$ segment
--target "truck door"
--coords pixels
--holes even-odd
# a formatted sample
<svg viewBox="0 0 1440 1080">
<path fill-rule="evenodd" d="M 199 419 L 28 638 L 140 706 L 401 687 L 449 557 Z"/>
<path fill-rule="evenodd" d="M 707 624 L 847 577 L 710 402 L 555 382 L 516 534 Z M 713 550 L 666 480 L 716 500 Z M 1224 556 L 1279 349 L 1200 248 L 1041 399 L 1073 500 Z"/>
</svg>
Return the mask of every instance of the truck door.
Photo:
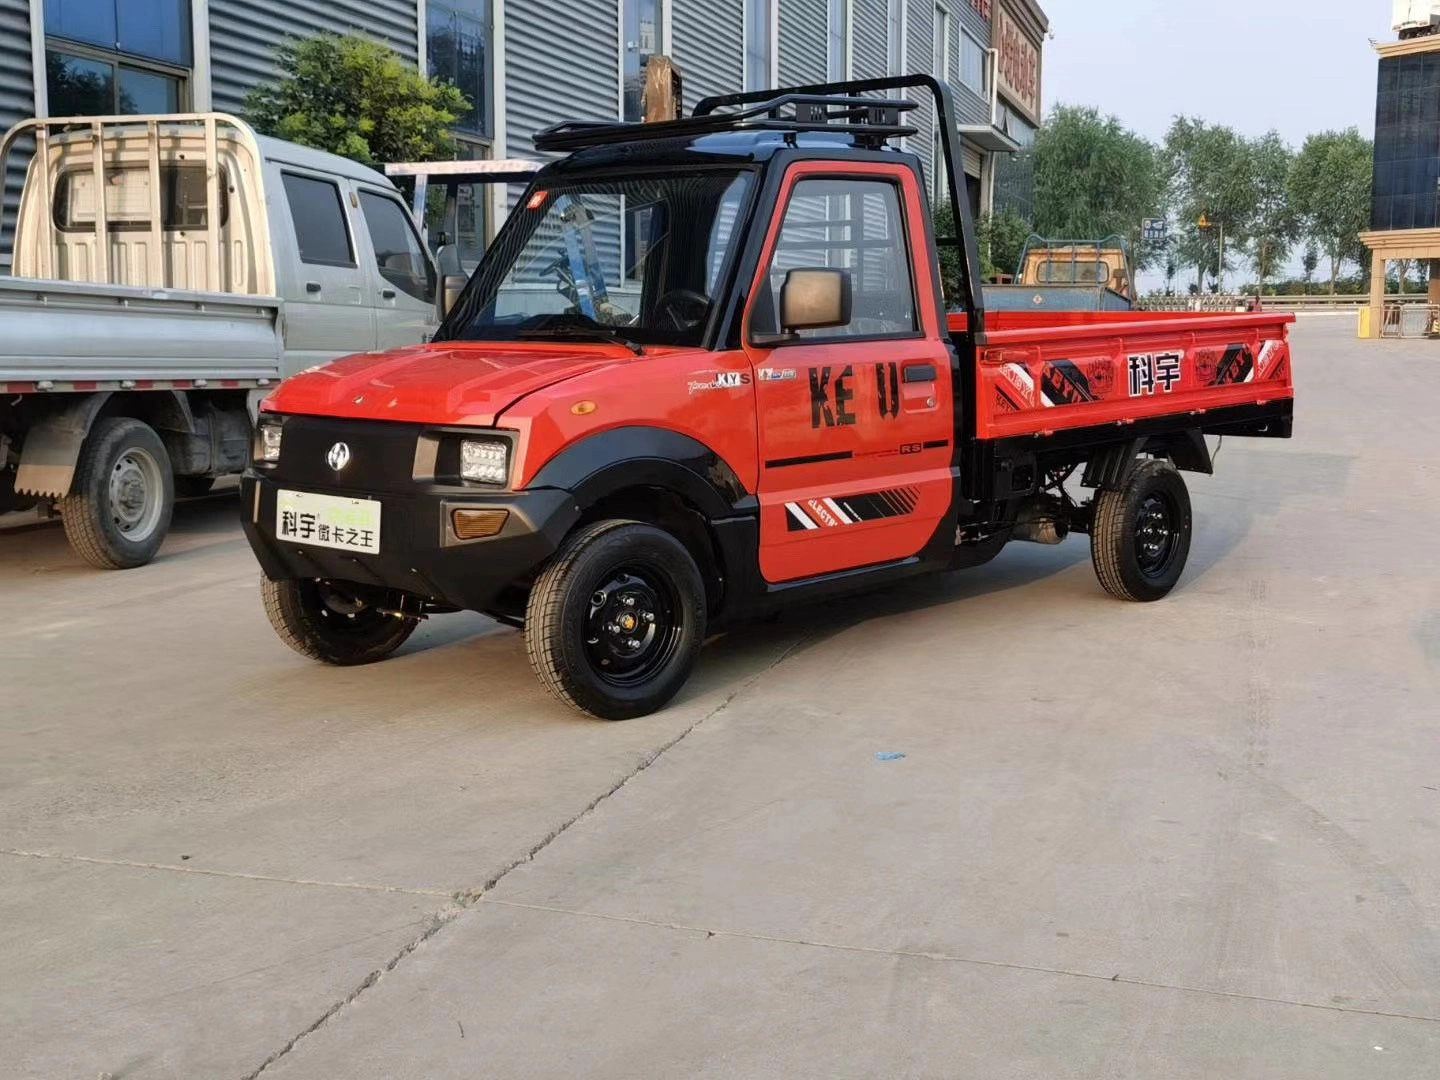
<svg viewBox="0 0 1440 1080">
<path fill-rule="evenodd" d="M 409 213 L 393 193 L 360 186 L 359 199 L 366 243 L 370 253 L 369 305 L 375 309 L 376 329 L 376 347 L 382 350 L 420 343 L 428 339 L 438 325 L 436 299 L 437 278 L 435 268 Z"/>
<path fill-rule="evenodd" d="M 940 327 L 923 198 L 914 172 L 903 165 L 803 162 L 787 171 L 753 286 L 743 330 L 756 390 L 760 450 L 761 570 L 768 582 L 782 582 L 905 559 L 922 551 L 952 508 L 953 411 L 950 349 Z M 835 328 L 802 331 L 785 341 L 779 321 L 782 288 L 788 271 L 807 268 L 843 269 L 849 274 L 852 300 L 849 323 Z"/>
<path fill-rule="evenodd" d="M 289 254 L 281 289 L 285 303 L 285 336 L 287 369 L 291 371 L 375 348 L 374 310 L 365 304 L 365 287 L 369 280 L 367 271 L 359 266 L 347 198 L 334 178 L 285 168 L 281 174 L 290 221 L 289 242 L 282 246 Z"/>
</svg>

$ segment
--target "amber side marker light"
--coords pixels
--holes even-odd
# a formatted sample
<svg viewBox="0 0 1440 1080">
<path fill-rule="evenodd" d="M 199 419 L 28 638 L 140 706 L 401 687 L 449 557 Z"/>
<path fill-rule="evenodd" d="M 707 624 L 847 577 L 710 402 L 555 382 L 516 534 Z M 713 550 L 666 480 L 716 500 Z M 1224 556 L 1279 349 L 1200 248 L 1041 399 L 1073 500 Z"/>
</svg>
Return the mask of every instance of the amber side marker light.
<svg viewBox="0 0 1440 1080">
<path fill-rule="evenodd" d="M 477 510 L 455 509 L 452 513 L 452 527 L 457 538 L 463 540 L 481 539 L 494 536 L 502 530 L 508 518 L 508 510 Z"/>
<path fill-rule="evenodd" d="M 588 415 L 595 412 L 598 407 L 595 402 L 586 400 L 575 403 L 571 408 L 572 413 L 576 415 Z"/>
</svg>

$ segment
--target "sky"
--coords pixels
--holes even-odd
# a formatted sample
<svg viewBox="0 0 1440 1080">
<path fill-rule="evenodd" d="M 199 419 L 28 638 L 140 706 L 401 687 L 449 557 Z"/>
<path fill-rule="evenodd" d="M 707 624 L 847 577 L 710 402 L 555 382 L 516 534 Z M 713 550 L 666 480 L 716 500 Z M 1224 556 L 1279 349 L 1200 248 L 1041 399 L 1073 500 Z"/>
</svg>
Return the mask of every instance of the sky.
<svg viewBox="0 0 1440 1080">
<path fill-rule="evenodd" d="M 1039 0 L 1050 19 L 1052 35 L 1044 50 L 1042 88 L 1046 110 L 1058 103 L 1096 106 L 1152 140 L 1162 139 L 1175 114 L 1198 116 L 1253 136 L 1275 129 L 1297 149 L 1308 133 L 1352 126 L 1373 136 L 1378 57 L 1369 40 L 1394 41 L 1390 0 Z"/>
</svg>

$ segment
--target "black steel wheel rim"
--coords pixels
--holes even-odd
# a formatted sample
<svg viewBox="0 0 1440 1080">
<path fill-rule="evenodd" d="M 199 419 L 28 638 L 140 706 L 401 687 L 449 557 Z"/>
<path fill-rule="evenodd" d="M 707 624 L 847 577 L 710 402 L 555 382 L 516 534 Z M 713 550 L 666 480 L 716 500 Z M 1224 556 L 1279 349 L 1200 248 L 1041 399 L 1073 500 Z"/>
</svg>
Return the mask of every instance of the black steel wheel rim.
<svg viewBox="0 0 1440 1080">
<path fill-rule="evenodd" d="M 626 564 L 604 574 L 588 599 L 583 630 L 584 651 L 592 671 L 603 681 L 618 688 L 643 684 L 666 666 L 676 654 L 682 630 L 677 595 L 666 576 L 648 567 Z"/>
<path fill-rule="evenodd" d="M 1178 514 L 1172 500 L 1158 492 L 1147 495 L 1138 508 L 1134 528 L 1135 551 L 1138 568 L 1146 578 L 1163 578 L 1173 563 L 1180 543 Z"/>
</svg>

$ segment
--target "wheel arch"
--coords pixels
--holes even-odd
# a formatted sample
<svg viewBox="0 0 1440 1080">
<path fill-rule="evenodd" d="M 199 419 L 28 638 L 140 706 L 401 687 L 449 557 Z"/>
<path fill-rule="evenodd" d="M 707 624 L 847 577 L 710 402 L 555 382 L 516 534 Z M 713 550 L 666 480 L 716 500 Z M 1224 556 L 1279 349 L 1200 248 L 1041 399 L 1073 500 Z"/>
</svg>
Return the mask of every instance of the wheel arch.
<svg viewBox="0 0 1440 1080">
<path fill-rule="evenodd" d="M 706 582 L 707 602 L 713 612 L 724 604 L 728 572 L 714 523 L 758 514 L 758 500 L 745 487 L 735 470 L 715 451 L 695 438 L 667 429 L 635 426 L 614 429 L 577 441 L 544 465 L 528 487 L 556 487 L 570 491 L 581 513 L 574 529 L 604 518 L 622 518 L 650 523 L 675 534 L 693 554 Z"/>
<path fill-rule="evenodd" d="M 195 422 L 188 400 L 180 390 L 137 392 L 102 391 L 76 395 L 29 425 L 24 437 L 15 483 L 17 492 L 44 498 L 61 498 L 70 493 L 80 452 L 95 422 L 102 416 L 121 416 L 141 421 L 158 431 L 195 432 Z"/>
</svg>

